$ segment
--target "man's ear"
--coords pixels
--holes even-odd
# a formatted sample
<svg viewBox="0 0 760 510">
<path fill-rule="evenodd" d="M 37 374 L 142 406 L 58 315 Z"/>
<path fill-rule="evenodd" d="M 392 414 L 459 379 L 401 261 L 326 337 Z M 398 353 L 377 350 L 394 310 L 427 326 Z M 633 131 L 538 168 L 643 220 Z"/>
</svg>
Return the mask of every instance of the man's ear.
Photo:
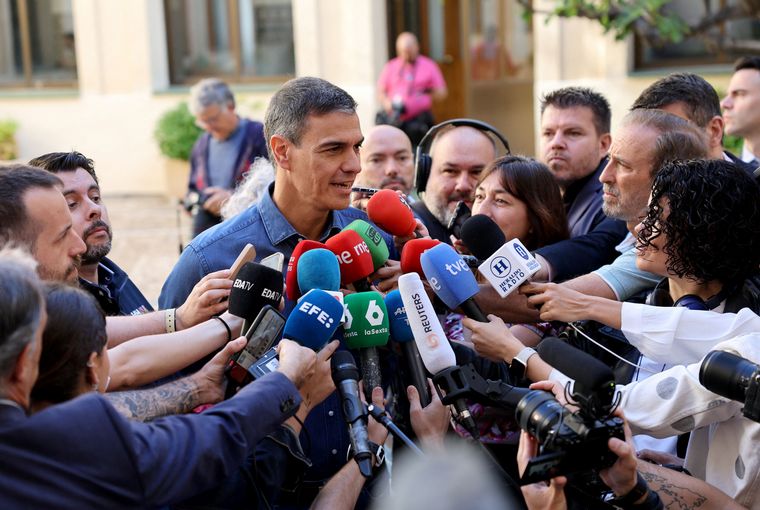
<svg viewBox="0 0 760 510">
<path fill-rule="evenodd" d="M 611 144 L 611 134 L 609 133 L 604 133 L 600 138 L 600 151 L 605 154 L 608 152 Z"/>
<path fill-rule="evenodd" d="M 39 348 L 33 340 L 23 348 L 18 357 L 10 375 L 10 383 L 22 383 L 30 388 L 35 384 L 38 371 L 38 363 L 35 356 L 35 349 Z M 34 378 L 34 380 L 29 379 Z"/>
<path fill-rule="evenodd" d="M 286 170 L 290 170 L 290 148 L 291 146 L 290 142 L 280 135 L 272 135 L 269 142 L 274 161 L 275 166 Z"/>
<path fill-rule="evenodd" d="M 710 148 L 717 147 L 722 147 L 722 142 L 725 124 L 725 122 L 722 116 L 716 115 L 709 121 L 706 132 L 709 138 L 708 142 Z"/>
</svg>

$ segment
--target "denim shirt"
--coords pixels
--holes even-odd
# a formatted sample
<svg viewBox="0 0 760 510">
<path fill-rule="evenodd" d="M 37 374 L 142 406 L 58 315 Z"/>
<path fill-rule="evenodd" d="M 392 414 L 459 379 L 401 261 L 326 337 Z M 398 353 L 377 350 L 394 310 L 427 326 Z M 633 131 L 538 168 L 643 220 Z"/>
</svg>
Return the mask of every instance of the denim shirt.
<svg viewBox="0 0 760 510">
<path fill-rule="evenodd" d="M 205 275 L 214 271 L 230 267 L 246 244 L 251 243 L 255 248 L 257 261 L 275 252 L 282 252 L 287 261 L 297 243 L 304 237 L 293 228 L 274 203 L 271 196 L 274 188 L 273 183 L 259 202 L 238 215 L 200 234 L 186 248 L 164 284 L 159 299 L 161 309 L 176 307 L 183 303 L 195 284 Z M 305 474 L 305 481 L 321 484 L 345 464 L 349 440 L 347 426 L 344 421 L 337 393 L 333 393 L 323 403 L 312 410 L 305 422 L 305 428 L 300 437 L 306 454 L 314 464 Z M 357 219 L 369 221 L 365 213 L 357 209 L 350 207 L 343 210 L 332 211 L 325 230 L 320 237 L 321 242 L 341 231 L 348 224 Z M 388 245 L 391 259 L 398 260 L 398 253 L 390 235 L 378 229 Z M 286 312 L 292 309 L 292 303 L 287 303 Z"/>
</svg>

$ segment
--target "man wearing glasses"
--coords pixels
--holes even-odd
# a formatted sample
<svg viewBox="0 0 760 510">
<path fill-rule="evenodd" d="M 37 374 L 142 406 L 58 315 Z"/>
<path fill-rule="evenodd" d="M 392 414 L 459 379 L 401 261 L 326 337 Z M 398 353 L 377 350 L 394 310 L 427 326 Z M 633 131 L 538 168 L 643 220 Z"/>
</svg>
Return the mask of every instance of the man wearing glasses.
<svg viewBox="0 0 760 510">
<path fill-rule="evenodd" d="M 205 131 L 195 143 L 191 156 L 191 169 L 188 190 L 184 205 L 193 212 L 193 236 L 197 235 L 208 228 L 221 222 L 220 209 L 256 158 L 267 157 L 267 152 L 262 123 L 239 117 L 235 111 L 235 99 L 228 85 L 219 79 L 209 78 L 201 81 L 192 87 L 190 93 L 190 110 L 196 119 L 196 124 Z"/>
</svg>

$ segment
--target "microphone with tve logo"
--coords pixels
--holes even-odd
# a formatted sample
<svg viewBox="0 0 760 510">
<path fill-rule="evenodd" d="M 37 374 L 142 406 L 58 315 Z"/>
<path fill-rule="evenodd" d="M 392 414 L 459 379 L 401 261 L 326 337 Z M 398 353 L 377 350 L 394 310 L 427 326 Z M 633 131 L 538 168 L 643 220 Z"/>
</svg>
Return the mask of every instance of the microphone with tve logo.
<svg viewBox="0 0 760 510">
<path fill-rule="evenodd" d="M 480 322 L 489 322 L 473 298 L 479 291 L 479 287 L 468 265 L 450 245 L 440 244 L 422 253 L 420 259 L 421 265 L 429 283 L 435 293 L 446 305 L 449 309 L 454 310 L 461 307 L 462 311 L 469 317 Z"/>
<path fill-rule="evenodd" d="M 401 276 L 398 281 L 399 290 L 414 338 L 420 354 L 427 370 L 435 376 L 439 375 L 452 368 L 456 368 L 456 359 L 453 351 L 436 316 L 431 302 L 426 293 L 420 277 L 415 273 L 409 273 Z M 459 423 L 475 438 L 479 437 L 479 432 L 464 398 L 457 398 L 453 403 Z"/>
</svg>

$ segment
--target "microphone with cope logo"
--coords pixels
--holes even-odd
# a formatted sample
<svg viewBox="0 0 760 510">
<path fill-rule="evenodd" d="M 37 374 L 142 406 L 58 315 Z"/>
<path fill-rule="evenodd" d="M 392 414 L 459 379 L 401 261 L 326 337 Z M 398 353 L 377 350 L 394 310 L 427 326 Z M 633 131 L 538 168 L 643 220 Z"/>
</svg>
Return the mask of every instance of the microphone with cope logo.
<svg viewBox="0 0 760 510">
<path fill-rule="evenodd" d="M 389 323 L 388 312 L 381 294 L 375 291 L 369 291 L 351 294 L 344 297 L 345 306 L 344 341 L 347 347 L 351 349 L 358 349 L 360 354 L 362 374 L 364 383 L 365 395 L 371 398 L 372 388 L 382 385 L 377 347 L 386 345 L 389 337 Z"/>
<path fill-rule="evenodd" d="M 405 199 L 395 191 L 387 189 L 380 190 L 371 197 L 367 204 L 367 213 L 370 219 L 381 228 L 395 236 L 406 237 L 413 235 L 417 225 L 411 208 Z"/>
<path fill-rule="evenodd" d="M 427 250 L 442 243 L 440 241 L 428 238 L 412 239 L 406 243 L 402 250 L 400 264 L 403 273 L 408 273 L 415 272 L 423 278 L 425 278 L 420 262 L 420 256 Z"/>
<path fill-rule="evenodd" d="M 352 222 L 343 229 L 342 231 L 351 230 L 357 233 L 365 242 L 369 249 L 375 271 L 384 265 L 389 257 L 389 249 L 384 239 L 378 230 L 366 221 L 357 219 Z"/>
<path fill-rule="evenodd" d="M 416 344 L 425 366 L 432 375 L 438 375 L 456 366 L 456 357 L 446 337 L 421 280 L 417 273 L 409 273 L 401 276 L 398 281 L 399 290 L 414 338 Z M 476 439 L 479 435 L 479 431 L 463 397 L 453 403 L 458 420 Z"/>
<path fill-rule="evenodd" d="M 501 230 L 492 219 L 484 215 L 474 215 L 462 227 L 462 240 L 471 252 L 480 260 L 484 260 L 478 267 L 479 272 L 503 299 L 511 293 L 540 269 L 540 264 L 517 238 L 507 242 Z"/>
</svg>

